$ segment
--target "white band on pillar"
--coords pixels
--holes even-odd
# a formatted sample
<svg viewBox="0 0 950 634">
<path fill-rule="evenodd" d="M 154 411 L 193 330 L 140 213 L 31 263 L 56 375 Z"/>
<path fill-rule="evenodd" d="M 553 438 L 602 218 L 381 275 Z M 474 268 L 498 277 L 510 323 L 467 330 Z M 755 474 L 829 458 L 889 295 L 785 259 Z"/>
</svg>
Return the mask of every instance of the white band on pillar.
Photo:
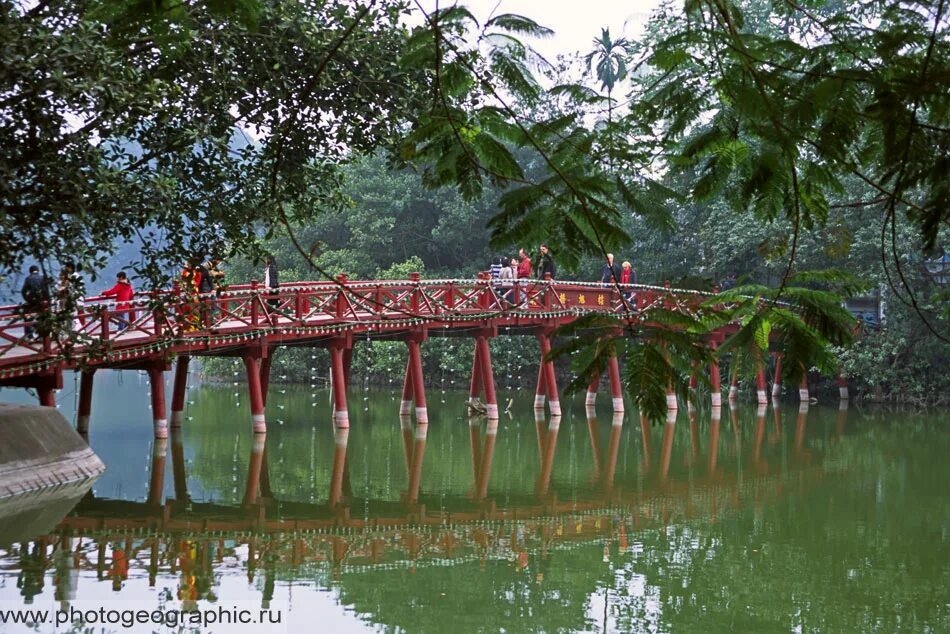
<svg viewBox="0 0 950 634">
<path fill-rule="evenodd" d="M 166 419 L 154 419 L 153 424 L 154 434 L 155 438 L 167 438 L 168 432 Z"/>
<path fill-rule="evenodd" d="M 258 454 L 262 453 L 264 449 L 266 436 L 262 435 L 256 435 L 253 440 L 252 447 L 252 452 Z"/>
<path fill-rule="evenodd" d="M 253 433 L 266 433 L 266 422 L 264 414 L 253 414 L 252 419 Z"/>
<path fill-rule="evenodd" d="M 625 409 L 624 406 L 624 401 L 622 397 L 615 397 L 612 399 L 613 411 L 616 412 L 623 413 Z"/>
<path fill-rule="evenodd" d="M 711 409 L 711 421 L 719 421 L 721 417 L 721 405 L 714 405 Z"/>
<path fill-rule="evenodd" d="M 486 405 L 486 414 L 489 419 L 499 419 L 498 409 L 498 405 L 490 403 Z"/>
<path fill-rule="evenodd" d="M 612 417 L 612 422 L 611 420 L 612 427 L 617 427 L 622 426 L 624 417 L 622 410 L 621 412 L 615 412 Z"/>
<path fill-rule="evenodd" d="M 541 394 L 535 394 L 534 406 L 536 409 L 543 408 L 546 400 L 545 395 Z"/>
<path fill-rule="evenodd" d="M 675 424 L 677 416 L 677 411 L 674 407 L 674 409 L 668 409 L 666 416 L 666 424 Z"/>
<path fill-rule="evenodd" d="M 153 456 L 158 458 L 162 458 L 166 457 L 167 451 L 167 440 L 163 438 L 158 438 L 156 442 L 153 447 Z"/>
<path fill-rule="evenodd" d="M 839 395 L 840 399 L 845 400 L 849 399 L 849 392 L 848 387 L 840 386 L 839 389 Z"/>
<path fill-rule="evenodd" d="M 498 420 L 489 420 L 486 427 L 486 435 L 497 435 L 498 427 Z"/>
<path fill-rule="evenodd" d="M 427 407 L 416 407 L 415 410 L 416 414 L 417 422 L 422 423 L 428 423 L 427 411 Z"/>
<path fill-rule="evenodd" d="M 420 424 L 416 426 L 415 435 L 415 440 L 426 440 L 427 436 L 427 422 L 419 421 Z"/>
<path fill-rule="evenodd" d="M 721 406 L 721 396 L 722 396 L 720 392 L 716 391 L 711 394 L 711 404 L 713 407 L 717 407 Z"/>
<path fill-rule="evenodd" d="M 594 405 L 596 402 L 596 392 L 588 391 L 586 392 L 585 405 Z"/>
<path fill-rule="evenodd" d="M 556 415 L 551 417 L 548 427 L 549 430 L 555 430 L 559 429 L 561 418 L 559 415 Z"/>
<path fill-rule="evenodd" d="M 774 397 L 778 397 L 781 393 L 781 385 L 777 383 L 774 383 L 772 389 L 772 396 Z"/>
<path fill-rule="evenodd" d="M 545 416 L 543 408 L 541 409 L 536 409 L 534 410 L 535 422 L 542 422 L 545 420 Z"/>
<path fill-rule="evenodd" d="M 767 409 L 767 404 L 758 404 L 756 414 L 756 416 L 760 418 L 765 416 Z"/>
<path fill-rule="evenodd" d="M 561 410 L 560 405 L 558 400 L 549 400 L 550 413 L 554 416 L 561 416 Z"/>
<path fill-rule="evenodd" d="M 406 415 L 410 415 L 412 412 L 412 400 L 402 400 L 400 407 L 400 414 Z"/>
<path fill-rule="evenodd" d="M 585 405 L 585 414 L 588 419 L 596 419 L 596 409 L 594 406 L 587 404 L 589 405 Z"/>
<path fill-rule="evenodd" d="M 334 415 L 334 421 L 337 427 L 348 427 L 349 422 L 348 419 L 348 410 L 337 410 Z"/>
<path fill-rule="evenodd" d="M 183 418 L 183 412 L 173 410 L 171 413 L 171 420 L 170 420 L 172 428 L 178 428 L 182 426 Z"/>
<path fill-rule="evenodd" d="M 799 412 L 799 414 L 803 414 L 808 412 L 809 408 L 809 404 L 807 400 L 800 403 Z"/>
<path fill-rule="evenodd" d="M 807 389 L 800 389 L 799 392 L 800 400 L 806 402 L 809 400 L 809 390 Z"/>
<path fill-rule="evenodd" d="M 757 392 L 757 400 L 760 405 L 768 403 L 768 398 L 765 390 L 760 388 Z"/>
<path fill-rule="evenodd" d="M 668 410 L 674 410 L 678 409 L 678 404 L 677 399 L 675 394 L 671 393 L 666 393 L 666 402 Z"/>
</svg>

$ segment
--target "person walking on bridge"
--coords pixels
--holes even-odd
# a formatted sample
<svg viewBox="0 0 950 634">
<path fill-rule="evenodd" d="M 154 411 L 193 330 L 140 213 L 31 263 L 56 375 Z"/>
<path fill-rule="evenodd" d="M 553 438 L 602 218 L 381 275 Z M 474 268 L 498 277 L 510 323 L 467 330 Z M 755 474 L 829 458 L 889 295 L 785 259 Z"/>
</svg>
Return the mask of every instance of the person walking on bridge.
<svg viewBox="0 0 950 634">
<path fill-rule="evenodd" d="M 37 265 L 30 265 L 29 274 L 24 281 L 21 292 L 24 301 L 23 312 L 28 322 L 24 329 L 25 339 L 32 340 L 35 334 L 35 329 L 33 324 L 42 310 L 44 302 L 49 300 L 49 295 L 46 279 Z"/>
<path fill-rule="evenodd" d="M 621 269 L 614 262 L 614 255 L 611 253 L 606 253 L 606 262 L 602 270 L 601 283 L 608 283 L 612 284 L 620 281 L 621 275 Z"/>
<path fill-rule="evenodd" d="M 277 295 L 279 287 L 278 274 L 278 269 L 276 261 L 273 255 L 266 256 L 266 263 L 264 271 L 264 287 L 269 289 L 269 295 Z M 266 301 L 272 309 L 277 309 L 281 300 L 274 297 Z"/>
<path fill-rule="evenodd" d="M 134 314 L 129 303 L 133 299 L 134 293 L 132 285 L 124 271 L 119 271 L 116 276 L 116 284 L 111 288 L 102 292 L 102 296 L 107 297 L 115 297 L 117 301 L 115 309 L 119 322 L 119 330 L 125 330 L 134 320 Z"/>
<path fill-rule="evenodd" d="M 538 271 L 537 278 L 544 280 L 548 274 L 552 279 L 554 279 L 556 274 L 556 267 L 547 245 L 541 244 L 539 248 L 540 252 L 540 256 L 538 266 Z"/>
<path fill-rule="evenodd" d="M 530 279 L 532 275 L 532 264 L 531 259 L 522 247 L 519 251 L 519 260 L 517 274 L 517 279 Z"/>
</svg>

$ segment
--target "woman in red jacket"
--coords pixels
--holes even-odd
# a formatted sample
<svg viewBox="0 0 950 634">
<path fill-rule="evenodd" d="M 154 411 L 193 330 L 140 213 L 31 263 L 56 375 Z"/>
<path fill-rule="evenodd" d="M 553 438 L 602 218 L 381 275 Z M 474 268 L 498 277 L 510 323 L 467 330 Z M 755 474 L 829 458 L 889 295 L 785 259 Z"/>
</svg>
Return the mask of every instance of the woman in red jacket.
<svg viewBox="0 0 950 634">
<path fill-rule="evenodd" d="M 101 296 L 110 297 L 115 297 L 117 301 L 115 308 L 119 323 L 119 330 L 124 330 L 134 319 L 134 314 L 129 303 L 132 299 L 134 295 L 134 290 L 124 271 L 117 272 L 117 282 L 113 287 L 103 292 Z M 124 311 L 127 311 L 127 319 L 123 319 Z"/>
</svg>

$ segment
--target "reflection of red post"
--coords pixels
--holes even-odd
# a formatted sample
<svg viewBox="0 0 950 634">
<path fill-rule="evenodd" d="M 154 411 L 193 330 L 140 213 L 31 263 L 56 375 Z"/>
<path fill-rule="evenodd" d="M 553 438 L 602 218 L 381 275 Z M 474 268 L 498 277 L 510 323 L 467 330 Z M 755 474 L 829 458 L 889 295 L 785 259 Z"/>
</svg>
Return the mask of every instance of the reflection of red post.
<svg viewBox="0 0 950 634">
<path fill-rule="evenodd" d="M 756 417 L 756 425 L 754 435 L 754 442 L 752 459 L 754 464 L 758 465 L 761 460 L 761 451 L 765 428 L 765 419 L 766 407 L 761 405 L 757 408 Z"/>
<path fill-rule="evenodd" d="M 558 434 L 560 422 L 560 416 L 552 416 L 548 428 L 546 438 L 544 444 L 544 450 L 540 475 L 537 489 L 539 495 L 546 495 L 549 489 Z"/>
<path fill-rule="evenodd" d="M 91 412 L 95 369 L 81 371 L 80 380 L 80 391 L 77 415 L 77 431 L 82 435 L 87 434 Z"/>
<path fill-rule="evenodd" d="M 332 467 L 329 500 L 329 505 L 332 507 L 338 505 L 342 499 L 344 467 L 346 459 L 348 436 L 349 431 L 348 428 L 337 428 L 334 434 L 335 446 Z"/>
<path fill-rule="evenodd" d="M 721 409 L 715 406 L 712 410 L 710 429 L 709 453 L 708 472 L 710 476 L 714 475 L 716 469 L 718 454 L 718 447 L 720 427 Z"/>
<path fill-rule="evenodd" d="M 167 426 L 165 396 L 164 383 L 164 373 L 163 368 L 153 367 L 148 370 L 149 374 L 151 391 L 151 401 L 153 417 L 153 426 L 155 438 L 167 438 Z"/>
<path fill-rule="evenodd" d="M 412 420 L 409 415 L 400 415 L 400 424 L 402 436 L 405 462 L 407 477 L 411 468 L 413 437 L 413 429 Z"/>
<path fill-rule="evenodd" d="M 586 414 L 588 426 L 589 439 L 593 457 L 593 479 L 598 480 L 601 476 L 601 452 L 599 440 L 599 423 L 596 417 L 596 410 L 592 407 L 586 407 Z"/>
<path fill-rule="evenodd" d="M 622 389 L 620 375 L 619 362 L 616 355 L 611 355 L 608 360 L 608 371 L 611 388 L 613 412 L 624 412 L 624 406 Z"/>
<path fill-rule="evenodd" d="M 470 443 L 472 460 L 473 474 L 473 491 L 477 491 L 478 487 L 480 465 L 481 461 L 481 444 L 480 421 L 476 418 L 471 418 L 469 421 Z"/>
<path fill-rule="evenodd" d="M 835 439 L 840 439 L 844 431 L 847 419 L 848 406 L 849 404 L 847 400 L 841 400 L 839 403 L 839 409 L 836 416 L 835 433 Z"/>
<path fill-rule="evenodd" d="M 775 361 L 772 391 L 773 400 L 778 398 L 781 393 L 781 373 L 782 353 L 774 353 L 774 357 Z"/>
<path fill-rule="evenodd" d="M 491 471 L 492 461 L 497 437 L 498 423 L 498 419 L 490 419 L 487 424 L 484 448 L 482 452 L 477 485 L 476 499 L 481 500 L 487 496 L 487 492 Z"/>
<path fill-rule="evenodd" d="M 340 428 L 349 426 L 347 403 L 346 383 L 345 379 L 343 357 L 343 343 L 338 341 L 332 343 L 329 349 L 331 360 L 331 379 L 333 387 L 334 405 L 334 424 Z"/>
<path fill-rule="evenodd" d="M 167 439 L 163 438 L 156 438 L 153 448 L 149 486 L 147 500 L 147 504 L 154 507 L 162 505 L 164 478 L 167 448 Z"/>
<path fill-rule="evenodd" d="M 807 404 L 800 407 L 796 423 L 796 429 L 794 443 L 794 450 L 796 455 L 801 455 L 803 448 L 806 428 L 808 408 Z"/>
<path fill-rule="evenodd" d="M 544 444 L 544 438 L 546 427 L 546 420 L 543 410 L 536 410 L 534 411 L 538 451 L 539 465 L 543 464 Z"/>
<path fill-rule="evenodd" d="M 171 433 L 172 447 L 173 481 L 176 501 L 184 501 L 188 499 L 182 432 L 180 428 L 173 427 Z"/>
<path fill-rule="evenodd" d="M 188 375 L 189 356 L 185 355 L 180 355 L 177 360 L 174 379 L 171 412 L 171 426 L 173 430 L 182 426 Z"/>
<path fill-rule="evenodd" d="M 699 441 L 699 433 L 697 417 L 696 411 L 691 409 L 688 413 L 688 419 L 690 430 L 690 435 L 691 453 L 689 462 L 692 462 L 693 459 L 698 458 L 700 454 Z"/>
<path fill-rule="evenodd" d="M 664 432 L 662 440 L 662 446 L 660 468 L 660 483 L 667 483 L 669 466 L 671 461 L 672 450 L 675 427 L 675 422 L 668 422 L 664 425 Z"/>
<path fill-rule="evenodd" d="M 651 447 L 651 430 L 649 422 L 645 415 L 640 415 L 640 423 L 641 437 L 643 449 L 643 465 L 642 469 L 645 473 L 651 469 L 651 456 L 652 452 Z"/>
<path fill-rule="evenodd" d="M 612 418 L 611 431 L 607 452 L 607 464 L 604 479 L 605 490 L 608 492 L 612 489 L 615 475 L 623 422 L 623 412 L 615 412 Z"/>
<path fill-rule="evenodd" d="M 421 481 L 423 459 L 425 451 L 428 424 L 418 421 L 415 432 L 415 443 L 413 449 L 407 497 L 407 503 L 412 504 L 417 503 Z"/>
<path fill-rule="evenodd" d="M 260 486 L 260 480 L 264 450 L 266 439 L 266 435 L 262 434 L 255 434 L 253 441 L 248 470 L 244 499 L 243 503 L 248 506 L 256 504 L 258 498 Z"/>
<path fill-rule="evenodd" d="M 260 380 L 260 363 L 258 358 L 250 355 L 245 355 L 243 359 L 246 369 L 250 406 L 252 417 L 252 429 L 254 433 L 266 433 L 266 424 L 264 406 L 262 391 Z"/>
</svg>

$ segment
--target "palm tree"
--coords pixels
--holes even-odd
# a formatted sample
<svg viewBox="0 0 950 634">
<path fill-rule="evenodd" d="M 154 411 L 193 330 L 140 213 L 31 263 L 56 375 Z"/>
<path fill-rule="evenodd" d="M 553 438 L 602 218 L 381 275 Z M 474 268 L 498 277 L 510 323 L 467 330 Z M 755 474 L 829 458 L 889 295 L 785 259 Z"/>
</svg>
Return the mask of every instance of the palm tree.
<svg viewBox="0 0 950 634">
<path fill-rule="evenodd" d="M 610 37 L 609 28 L 603 28 L 601 36 L 593 40 L 594 48 L 584 57 L 589 74 L 596 59 L 595 77 L 601 82 L 601 89 L 606 90 L 608 99 L 608 130 L 611 135 L 612 111 L 613 104 L 612 97 L 612 92 L 615 86 L 626 78 L 627 72 L 626 57 L 630 44 L 626 38 L 620 37 L 615 40 Z"/>
</svg>

